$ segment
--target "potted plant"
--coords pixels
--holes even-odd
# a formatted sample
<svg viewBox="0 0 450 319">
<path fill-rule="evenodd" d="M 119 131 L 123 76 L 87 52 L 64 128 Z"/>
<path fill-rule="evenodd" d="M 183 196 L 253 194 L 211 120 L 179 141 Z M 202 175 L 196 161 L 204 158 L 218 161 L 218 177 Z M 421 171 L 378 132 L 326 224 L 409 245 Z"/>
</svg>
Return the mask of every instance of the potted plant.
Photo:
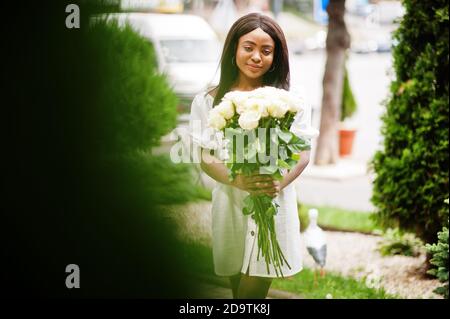
<svg viewBox="0 0 450 319">
<path fill-rule="evenodd" d="M 347 121 L 355 112 L 357 108 L 356 100 L 355 99 L 349 82 L 347 66 L 345 66 L 344 75 L 343 92 L 341 106 L 341 112 L 339 134 L 339 153 L 341 157 L 347 156 L 351 155 L 352 151 L 354 138 L 355 138 L 356 128 Z"/>
</svg>

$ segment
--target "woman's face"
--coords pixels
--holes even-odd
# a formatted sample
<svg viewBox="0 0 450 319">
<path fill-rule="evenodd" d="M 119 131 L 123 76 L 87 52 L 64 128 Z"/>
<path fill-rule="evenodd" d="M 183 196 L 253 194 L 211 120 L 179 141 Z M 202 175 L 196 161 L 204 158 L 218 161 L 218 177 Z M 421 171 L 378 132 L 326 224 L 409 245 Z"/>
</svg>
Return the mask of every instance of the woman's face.
<svg viewBox="0 0 450 319">
<path fill-rule="evenodd" d="M 240 76 L 246 77 L 250 79 L 257 79 L 263 76 L 271 67 L 274 57 L 275 43 L 268 33 L 264 32 L 261 28 L 258 28 L 240 37 L 238 43 L 236 54 L 236 64 L 240 72 Z"/>
</svg>

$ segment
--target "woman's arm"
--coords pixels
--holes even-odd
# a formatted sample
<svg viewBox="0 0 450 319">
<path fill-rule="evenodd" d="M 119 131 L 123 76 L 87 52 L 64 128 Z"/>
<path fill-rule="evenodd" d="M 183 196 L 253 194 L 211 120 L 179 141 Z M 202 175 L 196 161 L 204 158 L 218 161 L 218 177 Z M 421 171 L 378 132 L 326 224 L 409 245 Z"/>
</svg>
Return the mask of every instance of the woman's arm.
<svg viewBox="0 0 450 319">
<path fill-rule="evenodd" d="M 300 152 L 300 159 L 296 166 L 292 169 L 286 174 L 281 182 L 280 187 L 281 190 L 285 188 L 287 186 L 293 181 L 301 174 L 308 164 L 310 159 L 310 151 L 304 151 Z"/>
<path fill-rule="evenodd" d="M 204 172 L 209 176 L 218 182 L 228 185 L 234 186 L 235 182 L 230 182 L 228 175 L 228 170 L 224 163 L 209 153 L 209 151 L 205 149 L 201 149 L 201 167 Z"/>
</svg>

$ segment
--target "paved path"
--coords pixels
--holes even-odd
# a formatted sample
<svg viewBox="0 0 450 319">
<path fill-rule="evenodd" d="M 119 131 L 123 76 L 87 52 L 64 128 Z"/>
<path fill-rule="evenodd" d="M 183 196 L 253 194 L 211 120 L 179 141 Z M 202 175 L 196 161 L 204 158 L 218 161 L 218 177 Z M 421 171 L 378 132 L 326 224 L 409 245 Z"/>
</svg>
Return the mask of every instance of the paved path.
<svg viewBox="0 0 450 319">
<path fill-rule="evenodd" d="M 232 299 L 232 293 L 226 278 L 216 277 L 212 277 L 202 276 L 198 275 L 197 277 L 200 283 L 196 283 L 199 289 L 197 293 L 193 298 L 196 299 Z M 267 299 L 305 299 L 299 295 L 293 293 L 270 288 L 268 294 Z"/>
<path fill-rule="evenodd" d="M 230 289 L 206 283 L 203 283 L 198 285 L 199 289 L 198 294 L 193 298 L 196 299 L 232 299 L 232 294 Z"/>
<path fill-rule="evenodd" d="M 357 211 L 369 212 L 376 210 L 370 200 L 372 193 L 372 182 L 374 178 L 373 174 L 367 172 L 367 167 L 365 163 L 358 161 L 343 159 L 335 165 L 319 166 L 309 165 L 302 174 L 295 182 L 298 201 L 309 205 L 328 206 Z"/>
</svg>

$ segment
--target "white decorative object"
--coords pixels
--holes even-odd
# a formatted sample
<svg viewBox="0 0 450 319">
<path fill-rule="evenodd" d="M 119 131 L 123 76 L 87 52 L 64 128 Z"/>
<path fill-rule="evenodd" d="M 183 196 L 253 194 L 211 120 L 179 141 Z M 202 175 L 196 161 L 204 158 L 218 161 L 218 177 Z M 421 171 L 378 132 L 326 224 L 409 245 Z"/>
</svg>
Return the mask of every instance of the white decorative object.
<svg viewBox="0 0 450 319">
<path fill-rule="evenodd" d="M 309 253 L 313 258 L 316 263 L 320 268 L 322 278 L 324 275 L 324 267 L 326 263 L 327 247 L 326 243 L 326 239 L 324 231 L 319 227 L 317 223 L 318 217 L 318 210 L 313 208 L 308 211 L 309 217 L 309 224 L 305 232 L 305 239 L 306 247 Z M 315 284 L 316 286 L 316 271 L 314 274 Z"/>
</svg>

